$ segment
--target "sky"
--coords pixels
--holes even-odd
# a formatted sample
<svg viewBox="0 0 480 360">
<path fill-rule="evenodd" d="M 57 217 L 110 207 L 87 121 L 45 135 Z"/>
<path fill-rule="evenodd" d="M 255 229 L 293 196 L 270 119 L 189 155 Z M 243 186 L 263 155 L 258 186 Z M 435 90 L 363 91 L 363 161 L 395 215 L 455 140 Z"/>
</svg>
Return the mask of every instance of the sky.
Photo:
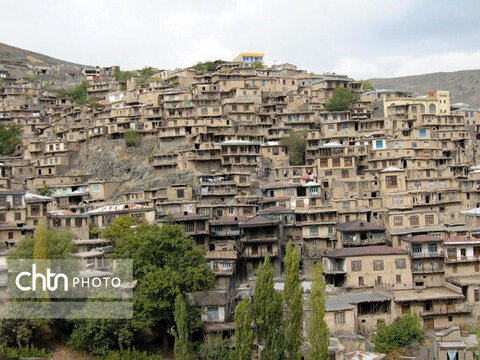
<svg viewBox="0 0 480 360">
<path fill-rule="evenodd" d="M 2 0 L 2 19 L 0 23 L 0 42 L 37 52 L 64 60 L 89 65 L 120 65 L 123 70 L 152 66 L 162 69 L 172 69 L 190 66 L 200 61 L 221 59 L 230 61 L 241 52 L 264 52 L 266 64 L 292 63 L 302 69 L 318 73 L 331 72 L 348 75 L 356 79 L 402 76 L 443 71 L 453 71 L 480 68 L 480 0 L 376 0 L 197 0 L 193 1 L 169 0 Z"/>
</svg>

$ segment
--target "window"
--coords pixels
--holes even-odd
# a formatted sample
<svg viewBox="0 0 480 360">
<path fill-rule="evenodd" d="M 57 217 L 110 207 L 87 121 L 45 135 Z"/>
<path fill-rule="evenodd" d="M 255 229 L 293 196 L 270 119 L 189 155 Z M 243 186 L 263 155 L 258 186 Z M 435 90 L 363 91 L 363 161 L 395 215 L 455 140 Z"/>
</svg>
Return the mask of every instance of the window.
<svg viewBox="0 0 480 360">
<path fill-rule="evenodd" d="M 384 261 L 382 260 L 374 260 L 373 263 L 373 268 L 375 271 L 379 271 L 384 269 Z"/>
<path fill-rule="evenodd" d="M 219 316 L 218 307 L 207 307 L 207 321 L 215 321 L 219 320 Z"/>
<path fill-rule="evenodd" d="M 427 134 L 426 129 L 420 129 L 419 134 L 420 138 L 426 138 L 427 136 Z"/>
<path fill-rule="evenodd" d="M 479 289 L 475 289 L 474 292 L 474 302 L 480 302 L 480 291 Z"/>
<path fill-rule="evenodd" d="M 5 222 L 6 220 L 6 214 L 4 213 L 0 213 L 0 222 Z"/>
<path fill-rule="evenodd" d="M 363 276 L 359 276 L 358 280 L 359 284 L 359 286 L 364 286 L 364 278 Z"/>
<path fill-rule="evenodd" d="M 189 222 L 185 224 L 185 231 L 188 232 L 193 232 L 194 230 L 194 224 L 193 222 Z"/>
<path fill-rule="evenodd" d="M 286 195 L 295 195 L 295 188 L 287 188 L 286 191 Z"/>
<path fill-rule="evenodd" d="M 388 189 L 390 189 L 397 188 L 398 184 L 397 180 L 397 176 L 386 176 L 386 185 Z"/>
<path fill-rule="evenodd" d="M 382 140 L 378 140 L 375 142 L 375 147 L 378 148 L 376 149 L 383 148 L 383 142 Z"/>
<path fill-rule="evenodd" d="M 406 259 L 402 258 L 398 259 L 395 259 L 396 267 L 398 269 L 405 269 L 406 267 Z"/>
<path fill-rule="evenodd" d="M 437 253 L 438 248 L 437 243 L 429 243 L 428 246 L 428 252 L 431 253 Z"/>
<path fill-rule="evenodd" d="M 20 195 L 13 195 L 13 205 L 16 206 L 21 206 L 22 204 L 22 196 Z"/>
<path fill-rule="evenodd" d="M 353 260 L 352 259 L 351 264 L 352 271 L 361 271 L 362 266 L 360 265 L 362 265 L 361 260 Z"/>
<path fill-rule="evenodd" d="M 336 312 L 334 315 L 334 320 L 335 324 L 345 324 L 345 313 L 343 312 Z"/>
<path fill-rule="evenodd" d="M 434 225 L 434 215 L 425 215 L 425 221 L 426 225 Z"/>
<path fill-rule="evenodd" d="M 227 271 L 231 270 L 232 266 L 233 265 L 229 262 L 225 262 L 225 260 L 222 264 L 222 270 Z"/>
<path fill-rule="evenodd" d="M 342 178 L 349 178 L 349 173 L 348 169 L 343 169 L 342 168 L 341 173 Z"/>
<path fill-rule="evenodd" d="M 183 198 L 184 196 L 184 191 L 183 189 L 179 189 L 178 191 L 177 189 L 177 198 Z"/>
<path fill-rule="evenodd" d="M 317 236 L 318 234 L 318 226 L 310 226 L 310 235 L 312 235 Z"/>
<path fill-rule="evenodd" d="M 376 285 L 382 285 L 383 283 L 382 276 L 377 276 L 376 283 Z"/>
<path fill-rule="evenodd" d="M 394 226 L 402 226 L 403 224 L 403 217 L 401 216 L 396 216 L 393 218 Z"/>
<path fill-rule="evenodd" d="M 318 187 L 314 186 L 316 187 L 310 187 L 310 195 L 318 195 Z"/>
<path fill-rule="evenodd" d="M 100 185 L 98 184 L 94 184 L 93 187 L 93 192 L 95 193 L 99 193 L 100 191 Z"/>
<path fill-rule="evenodd" d="M 333 158 L 332 161 L 332 167 L 340 167 L 340 158 Z"/>
<path fill-rule="evenodd" d="M 67 227 L 71 227 L 71 219 L 65 219 L 65 226 Z"/>
<path fill-rule="evenodd" d="M 396 276 L 396 282 L 397 284 L 401 283 L 401 276 L 402 275 L 398 274 Z"/>
<path fill-rule="evenodd" d="M 419 217 L 417 216 L 410 216 L 409 218 L 410 226 L 418 226 L 419 224 Z"/>
<path fill-rule="evenodd" d="M 412 247 L 412 252 L 415 254 L 421 254 L 422 252 L 422 245 L 420 244 L 413 244 Z"/>
<path fill-rule="evenodd" d="M 78 227 L 82 227 L 83 223 L 82 218 L 76 218 L 75 221 L 75 226 Z"/>
<path fill-rule="evenodd" d="M 21 221 L 21 214 L 20 212 L 16 212 L 15 211 L 14 216 L 15 221 Z"/>
</svg>

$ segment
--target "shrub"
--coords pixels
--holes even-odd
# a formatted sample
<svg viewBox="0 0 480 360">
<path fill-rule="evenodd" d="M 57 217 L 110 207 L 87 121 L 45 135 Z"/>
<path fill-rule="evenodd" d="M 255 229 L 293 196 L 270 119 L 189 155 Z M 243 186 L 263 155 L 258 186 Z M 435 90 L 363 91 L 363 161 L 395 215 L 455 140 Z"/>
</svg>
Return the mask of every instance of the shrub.
<svg viewBox="0 0 480 360">
<path fill-rule="evenodd" d="M 124 136 L 126 143 L 127 147 L 129 147 L 136 146 L 139 142 L 139 137 L 138 133 L 135 130 L 129 129 L 124 132 Z"/>
<path fill-rule="evenodd" d="M 389 353 L 400 348 L 409 346 L 413 340 L 421 342 L 423 339 L 423 332 L 421 323 L 419 318 L 417 315 L 405 314 L 402 317 L 398 318 L 390 325 L 386 325 L 385 323 L 381 322 L 377 324 L 374 334 L 371 340 L 375 346 L 375 350 L 382 353 Z"/>
<path fill-rule="evenodd" d="M 36 348 L 32 345 L 30 346 L 21 347 L 15 348 L 7 348 L 0 352 L 4 357 L 1 359 L 10 360 L 17 360 L 27 358 L 50 358 L 51 354 L 45 350 Z"/>
<path fill-rule="evenodd" d="M 17 145 L 21 145 L 21 141 L 20 137 L 22 132 L 22 127 L 17 124 L 0 124 L 0 154 L 4 155 L 8 155 L 12 154 L 15 150 Z"/>
<path fill-rule="evenodd" d="M 290 131 L 288 135 L 284 137 L 280 140 L 281 145 L 286 146 L 288 150 L 290 165 L 304 165 L 305 163 L 306 139 L 305 140 L 306 135 L 305 132 L 299 131 L 301 132 Z"/>
<path fill-rule="evenodd" d="M 133 360 L 131 359 L 140 360 L 163 360 L 163 357 L 159 355 L 150 355 L 146 352 L 144 352 L 134 349 L 122 349 L 124 350 L 111 351 L 107 352 L 107 355 L 101 359 L 108 360 Z"/>
<path fill-rule="evenodd" d="M 342 111 L 346 110 L 357 101 L 357 96 L 353 93 L 351 89 L 347 88 L 336 88 L 333 92 L 333 94 L 329 101 L 325 102 L 325 109 L 328 111 Z"/>
</svg>

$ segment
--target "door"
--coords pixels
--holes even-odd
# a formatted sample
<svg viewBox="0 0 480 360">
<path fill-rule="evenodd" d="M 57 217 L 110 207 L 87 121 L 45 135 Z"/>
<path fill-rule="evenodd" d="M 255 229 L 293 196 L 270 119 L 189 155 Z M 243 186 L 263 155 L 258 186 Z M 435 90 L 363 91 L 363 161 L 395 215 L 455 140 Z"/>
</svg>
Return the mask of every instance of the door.
<svg viewBox="0 0 480 360">
<path fill-rule="evenodd" d="M 434 319 L 432 318 L 424 318 L 423 322 L 424 324 L 424 328 L 427 330 L 434 330 Z"/>
</svg>

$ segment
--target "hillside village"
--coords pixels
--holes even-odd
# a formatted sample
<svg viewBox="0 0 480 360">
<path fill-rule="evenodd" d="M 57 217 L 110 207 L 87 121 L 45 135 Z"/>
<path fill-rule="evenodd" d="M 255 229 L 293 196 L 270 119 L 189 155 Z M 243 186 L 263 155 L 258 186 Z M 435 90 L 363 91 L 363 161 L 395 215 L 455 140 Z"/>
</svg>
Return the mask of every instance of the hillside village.
<svg viewBox="0 0 480 360">
<path fill-rule="evenodd" d="M 339 352 L 360 349 L 379 321 L 389 323 L 410 310 L 419 316 L 425 329 L 438 331 L 457 326 L 476 326 L 480 310 L 480 153 L 480 110 L 464 104 L 451 104 L 449 92 L 437 88 L 421 97 L 401 89 L 374 89 L 367 83 L 334 73 L 314 74 L 290 64 L 264 65 L 262 53 L 243 53 L 231 61 L 216 61 L 176 70 L 146 68 L 136 72 L 122 72 L 119 67 L 65 67 L 44 61 L 28 62 L 0 59 L 0 124 L 19 124 L 22 129 L 21 142 L 11 154 L 0 157 L 0 241 L 5 253 L 44 219 L 49 228 L 71 231 L 78 250 L 75 256 L 93 262 L 110 256 L 112 248 L 100 234 L 117 216 L 128 215 L 150 223 L 176 222 L 205 250 L 205 258 L 216 277 L 215 290 L 189 294 L 192 303 L 206 310 L 202 318 L 204 332 L 229 334 L 234 331 L 233 315 L 237 302 L 253 295 L 253 285 L 259 265 L 268 253 L 275 268 L 276 288 L 282 289 L 284 281 L 284 255 L 288 240 L 300 249 L 303 286 L 308 297 L 313 264 L 322 262 L 327 288 L 325 318 L 332 336 L 332 359 L 340 359 Z M 343 110 L 329 109 L 328 103 L 338 89 L 349 89 L 356 99 Z M 305 154 L 293 156 L 303 137 Z M 83 90 L 77 97 L 71 89 Z"/>
</svg>

